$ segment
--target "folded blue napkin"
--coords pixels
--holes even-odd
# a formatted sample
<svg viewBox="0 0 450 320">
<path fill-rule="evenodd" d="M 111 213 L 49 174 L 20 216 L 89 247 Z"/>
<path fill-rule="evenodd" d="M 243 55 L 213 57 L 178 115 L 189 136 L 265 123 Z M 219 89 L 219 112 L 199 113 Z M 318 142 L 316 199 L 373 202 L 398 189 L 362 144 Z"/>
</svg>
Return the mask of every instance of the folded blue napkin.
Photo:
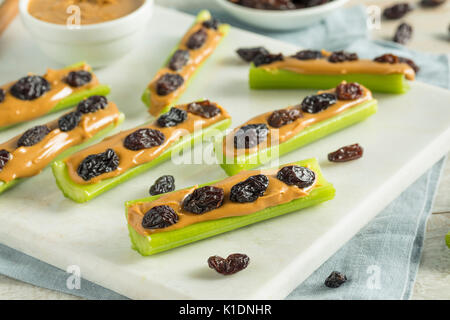
<svg viewBox="0 0 450 320">
<path fill-rule="evenodd" d="M 441 160 L 406 190 L 343 247 L 289 295 L 286 299 L 410 299 L 421 255 L 427 217 L 429 216 L 443 166 L 445 160 Z M 326 19 L 306 29 L 289 32 L 270 32 L 254 29 L 237 21 L 223 12 L 213 9 L 213 14 L 235 26 L 253 31 L 307 48 L 334 50 L 343 49 L 358 52 L 360 57 L 372 58 L 383 53 L 389 52 L 413 59 L 421 69 L 417 76 L 418 80 L 449 89 L 450 81 L 450 65 L 447 55 L 434 55 L 407 50 L 402 46 L 388 41 L 372 41 L 368 39 L 365 10 L 362 5 L 338 10 L 329 15 Z M 19 280 L 50 289 L 64 292 L 90 299 L 125 299 L 127 298 L 83 279 L 79 290 L 68 290 L 66 284 L 68 274 L 64 271 L 5 246 L 0 245 L 0 273 Z M 350 281 L 338 289 L 330 289 L 324 286 L 324 280 L 334 269 L 346 274 Z M 205 6 L 188 8 L 188 13 L 195 14 Z M 205 1 L 206 8 L 212 1 Z"/>
</svg>

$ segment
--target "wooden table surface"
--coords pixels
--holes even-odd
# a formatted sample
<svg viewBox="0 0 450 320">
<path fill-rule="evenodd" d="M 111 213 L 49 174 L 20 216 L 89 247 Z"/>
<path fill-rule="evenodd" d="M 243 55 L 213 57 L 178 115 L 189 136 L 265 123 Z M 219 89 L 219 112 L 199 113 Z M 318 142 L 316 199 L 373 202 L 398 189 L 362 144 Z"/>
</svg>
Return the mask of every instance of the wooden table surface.
<svg viewBox="0 0 450 320">
<path fill-rule="evenodd" d="M 448 157 L 444 169 L 432 211 L 433 213 L 428 221 L 426 234 L 422 256 L 413 294 L 412 299 L 450 299 L 450 250 L 446 246 L 444 240 L 445 235 L 450 229 L 450 157 Z M 412 41 L 406 46 L 412 49 L 429 52 L 450 54 L 450 45 L 448 29 L 450 21 L 450 0 L 443 5 L 432 9 L 423 9 L 419 7 L 398 21 L 381 21 L 381 28 L 371 32 L 374 39 L 390 39 L 400 21 L 406 21 L 414 27 L 414 35 Z M 0 276 L 0 299 L 79 299 L 78 297 L 33 286 L 4 276 Z M 206 2 L 210 8 L 214 6 L 211 0 L 155 0 L 156 4 L 176 8 L 191 7 L 198 4 L 199 8 Z M 368 0 L 364 1 L 350 0 L 347 6 L 362 3 L 368 6 L 373 5 L 379 6 L 381 9 L 387 6 L 400 1 L 384 0 Z M 419 1 L 408 1 L 415 5 Z"/>
</svg>

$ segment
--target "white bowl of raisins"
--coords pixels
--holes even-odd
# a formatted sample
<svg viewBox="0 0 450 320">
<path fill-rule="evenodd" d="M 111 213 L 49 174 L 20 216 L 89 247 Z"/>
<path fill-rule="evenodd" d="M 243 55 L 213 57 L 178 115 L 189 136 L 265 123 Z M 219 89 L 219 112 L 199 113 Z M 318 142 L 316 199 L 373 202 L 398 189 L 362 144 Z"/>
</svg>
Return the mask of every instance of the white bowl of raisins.
<svg viewBox="0 0 450 320">
<path fill-rule="evenodd" d="M 32 15 L 29 11 L 29 4 L 31 0 L 20 0 L 19 5 L 19 10 L 22 21 L 34 40 L 42 51 L 50 58 L 64 65 L 69 65 L 81 61 L 85 61 L 93 67 L 104 67 L 116 61 L 132 51 L 139 43 L 142 40 L 143 32 L 151 17 L 153 12 L 154 4 L 153 0 L 144 0 L 140 7 L 129 13 L 121 17 L 108 21 L 90 24 L 73 25 L 53 23 L 41 20 Z"/>
<path fill-rule="evenodd" d="M 230 14 L 242 21 L 250 25 L 267 30 L 275 30 L 280 31 L 298 29 L 308 26 L 321 20 L 334 10 L 344 5 L 349 0 L 215 0 L 219 5 Z"/>
</svg>

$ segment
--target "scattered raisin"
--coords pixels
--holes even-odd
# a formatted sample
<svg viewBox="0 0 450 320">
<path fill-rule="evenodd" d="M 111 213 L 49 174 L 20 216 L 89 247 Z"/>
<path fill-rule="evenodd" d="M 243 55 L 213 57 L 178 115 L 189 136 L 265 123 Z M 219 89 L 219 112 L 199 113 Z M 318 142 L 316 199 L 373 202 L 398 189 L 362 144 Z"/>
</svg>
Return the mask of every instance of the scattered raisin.
<svg viewBox="0 0 450 320">
<path fill-rule="evenodd" d="M 270 54 L 257 54 L 253 60 L 254 65 L 257 67 L 261 65 L 270 64 L 277 61 L 283 61 L 284 59 L 283 55 L 281 53 L 279 54 L 272 54 L 268 53 Z"/>
<path fill-rule="evenodd" d="M 337 102 L 337 98 L 335 94 L 329 93 L 320 93 L 322 94 L 308 96 L 301 102 L 302 110 L 305 112 L 314 114 L 322 111 L 326 109 Z"/>
<path fill-rule="evenodd" d="M 313 50 L 301 50 L 303 51 L 299 51 L 294 55 L 292 57 L 299 60 L 311 60 L 323 58 L 323 56 L 321 51 Z"/>
<path fill-rule="evenodd" d="M 78 175 L 84 180 L 87 181 L 102 174 L 107 173 L 113 171 L 117 169 L 119 164 L 119 157 L 113 149 L 107 149 L 105 152 L 97 154 L 90 155 L 85 158 L 80 164 L 77 170 Z"/>
<path fill-rule="evenodd" d="M 254 47 L 250 48 L 239 48 L 236 52 L 239 56 L 241 58 L 245 61 L 247 62 L 251 62 L 259 55 L 268 55 L 269 51 L 263 47 Z"/>
<path fill-rule="evenodd" d="M 358 144 L 352 144 L 354 145 L 345 146 L 335 151 L 328 154 L 328 160 L 332 162 L 344 162 L 354 160 L 362 157 L 363 153 L 363 148 Z"/>
<path fill-rule="evenodd" d="M 339 84 L 336 88 L 336 94 L 338 99 L 341 100 L 352 100 L 360 98 L 363 94 L 363 90 L 361 86 L 357 83 L 352 82 L 354 83 L 343 83 Z"/>
<path fill-rule="evenodd" d="M 130 150 L 136 151 L 144 149 L 151 148 L 156 146 L 160 146 L 165 140 L 165 135 L 161 131 L 153 129 L 146 128 L 142 128 L 135 131 L 127 136 L 124 140 L 124 147 Z"/>
<path fill-rule="evenodd" d="M 82 113 L 85 114 L 90 113 L 94 113 L 101 109 L 105 109 L 108 103 L 108 99 L 104 96 L 94 95 L 80 102 L 77 107 L 77 111 Z"/>
<path fill-rule="evenodd" d="M 163 96 L 167 95 L 174 91 L 181 86 L 184 82 L 184 78 L 181 75 L 177 74 L 167 73 L 165 74 L 159 78 L 156 84 L 156 90 L 158 95 Z"/>
<path fill-rule="evenodd" d="M 0 171 L 2 171 L 2 170 L 6 164 L 10 159 L 10 154 L 7 150 L 3 149 L 1 150 L 0 151 Z"/>
<path fill-rule="evenodd" d="M 404 16 L 408 12 L 413 10 L 409 3 L 400 3 L 384 9 L 383 14 L 383 16 L 387 19 L 398 19 Z"/>
<path fill-rule="evenodd" d="M 4 101 L 5 97 L 6 94 L 4 89 L 0 88 L 0 103 L 2 103 Z"/>
<path fill-rule="evenodd" d="M 65 80 L 66 83 L 73 87 L 79 87 L 91 82 L 92 78 L 92 74 L 87 71 L 81 70 L 79 71 L 71 71 L 67 76 Z"/>
<path fill-rule="evenodd" d="M 374 59 L 375 62 L 385 63 L 394 64 L 399 63 L 399 57 L 395 55 L 391 54 L 384 54 L 375 58 Z"/>
<path fill-rule="evenodd" d="M 188 111 L 189 112 L 207 119 L 211 118 L 221 113 L 221 111 L 217 106 L 216 104 L 212 103 L 208 100 L 202 100 L 204 101 L 194 102 L 189 104 L 187 109 Z"/>
<path fill-rule="evenodd" d="M 434 7 L 442 5 L 447 0 L 423 0 L 420 2 L 421 6 L 426 7 Z"/>
<path fill-rule="evenodd" d="M 184 110 L 174 107 L 172 107 L 169 112 L 166 113 L 160 116 L 157 120 L 158 125 L 162 127 L 171 127 L 175 126 L 180 123 L 184 122 L 187 118 L 187 112 Z"/>
<path fill-rule="evenodd" d="M 211 29 L 218 30 L 218 29 L 220 22 L 216 18 L 212 17 L 211 19 L 207 20 L 202 23 L 202 26 L 208 29 Z"/>
<path fill-rule="evenodd" d="M 150 195 L 157 195 L 173 191 L 175 190 L 175 180 L 173 176 L 169 175 L 166 175 L 159 177 L 152 186 L 151 186 L 149 191 Z"/>
<path fill-rule="evenodd" d="M 207 212 L 218 208 L 222 205 L 224 198 L 224 190 L 220 188 L 212 186 L 206 186 L 197 189 L 192 193 L 186 196 L 183 202 L 183 209 L 189 212 L 197 214 L 203 214 Z"/>
<path fill-rule="evenodd" d="M 225 275 L 230 275 L 238 272 L 244 269 L 248 266 L 250 259 L 247 255 L 243 254 L 231 254 L 225 259 L 219 256 L 212 256 L 208 258 L 208 266 L 212 269 L 216 270 L 219 273 Z"/>
<path fill-rule="evenodd" d="M 39 98 L 47 92 L 51 90 L 50 83 L 44 78 L 40 76 L 32 75 L 34 76 L 27 76 L 20 79 L 11 87 L 10 91 L 13 96 L 21 100 L 33 100 Z"/>
<path fill-rule="evenodd" d="M 334 271 L 326 278 L 325 283 L 325 285 L 330 288 L 337 288 L 347 281 L 347 277 L 343 274 L 339 272 L 335 271 Z"/>
<path fill-rule="evenodd" d="M 400 57 L 399 58 L 399 62 L 408 64 L 415 72 L 416 73 L 421 69 L 416 65 L 414 61 L 408 58 Z"/>
<path fill-rule="evenodd" d="M 146 229 L 159 229 L 166 228 L 178 222 L 179 218 L 177 214 L 170 206 L 164 205 L 159 205 L 161 206 L 156 206 L 147 211 L 144 216 L 142 222 L 142 227 Z"/>
<path fill-rule="evenodd" d="M 50 128 L 45 125 L 39 125 L 27 130 L 19 139 L 17 143 L 18 148 L 19 147 L 29 147 L 34 145 L 38 143 L 44 139 L 47 134 L 51 132 Z"/>
<path fill-rule="evenodd" d="M 337 63 L 347 61 L 354 61 L 359 59 L 357 54 L 355 53 L 351 53 L 343 51 L 335 51 L 328 57 L 328 61 L 333 63 Z"/>
<path fill-rule="evenodd" d="M 277 174 L 277 179 L 289 185 L 295 185 L 300 188 L 305 188 L 311 186 L 314 182 L 316 178 L 315 172 L 305 167 L 300 166 L 296 165 L 291 166 L 286 166 L 280 169 Z"/>
<path fill-rule="evenodd" d="M 405 44 L 411 39 L 413 31 L 412 26 L 406 23 L 401 23 L 398 27 L 394 35 L 393 40 L 393 41 L 401 44 Z"/>
<path fill-rule="evenodd" d="M 186 44 L 187 47 L 192 50 L 198 49 L 202 47 L 206 40 L 208 35 L 207 34 L 206 30 L 203 28 L 201 28 L 190 36 Z"/>
<path fill-rule="evenodd" d="M 66 132 L 70 131 L 77 127 L 81 119 L 82 115 L 82 113 L 78 111 L 74 111 L 66 114 L 59 118 L 58 122 L 58 126 L 61 131 Z"/>
<path fill-rule="evenodd" d="M 190 58 L 190 55 L 188 50 L 183 50 L 179 49 L 173 54 L 169 62 L 169 68 L 174 71 L 177 71 L 183 68 L 188 62 Z"/>
<path fill-rule="evenodd" d="M 269 184 L 269 179 L 264 174 L 258 174 L 260 175 L 255 175 L 248 178 L 244 181 L 240 182 L 236 184 L 231 188 L 230 195 L 230 200 L 233 202 L 243 203 L 248 202 L 252 202 L 256 201 L 258 197 L 263 196 Z"/>
<path fill-rule="evenodd" d="M 303 115 L 300 109 L 298 108 L 293 108 L 289 109 L 285 109 L 277 110 L 272 113 L 268 119 L 268 124 L 273 127 L 278 128 L 279 128 L 296 120 L 303 117 Z"/>
<path fill-rule="evenodd" d="M 239 149 L 246 148 L 246 149 L 255 147 L 256 146 L 263 141 L 265 141 L 269 132 L 269 129 L 266 124 L 261 123 L 259 124 L 252 124 L 246 125 L 237 130 L 234 136 L 234 144 L 235 148 Z"/>
</svg>

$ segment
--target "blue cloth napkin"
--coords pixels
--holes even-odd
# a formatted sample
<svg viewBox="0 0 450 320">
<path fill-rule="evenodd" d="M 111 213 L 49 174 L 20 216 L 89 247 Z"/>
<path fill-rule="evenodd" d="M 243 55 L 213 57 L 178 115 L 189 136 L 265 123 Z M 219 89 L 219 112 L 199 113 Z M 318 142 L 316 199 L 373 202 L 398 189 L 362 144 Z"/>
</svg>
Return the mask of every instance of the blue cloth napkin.
<svg viewBox="0 0 450 320">
<path fill-rule="evenodd" d="M 419 265 L 427 218 L 430 214 L 444 160 L 441 160 L 406 190 L 332 257 L 289 295 L 286 299 L 410 299 L 416 274 Z M 358 52 L 360 57 L 372 58 L 383 53 L 390 52 L 413 59 L 421 69 L 417 76 L 418 80 L 446 88 L 450 85 L 450 65 L 447 55 L 434 55 L 407 50 L 402 46 L 388 41 L 372 41 L 368 39 L 365 10 L 362 5 L 338 10 L 328 16 L 326 20 L 302 30 L 290 32 L 270 32 L 254 29 L 237 21 L 222 11 L 212 10 L 215 16 L 236 26 L 289 42 L 307 48 L 334 50 L 343 49 Z M 66 285 L 68 274 L 64 271 L 5 246 L 0 245 L 0 273 L 38 286 L 60 291 L 90 299 L 125 299 L 127 298 L 83 279 L 79 289 L 69 290 Z M 348 275 L 349 281 L 338 289 L 333 290 L 323 286 L 324 279 L 334 270 L 340 271 Z M 205 6 L 188 9 L 188 13 L 194 14 Z M 205 1 L 206 8 L 212 1 Z"/>
</svg>

